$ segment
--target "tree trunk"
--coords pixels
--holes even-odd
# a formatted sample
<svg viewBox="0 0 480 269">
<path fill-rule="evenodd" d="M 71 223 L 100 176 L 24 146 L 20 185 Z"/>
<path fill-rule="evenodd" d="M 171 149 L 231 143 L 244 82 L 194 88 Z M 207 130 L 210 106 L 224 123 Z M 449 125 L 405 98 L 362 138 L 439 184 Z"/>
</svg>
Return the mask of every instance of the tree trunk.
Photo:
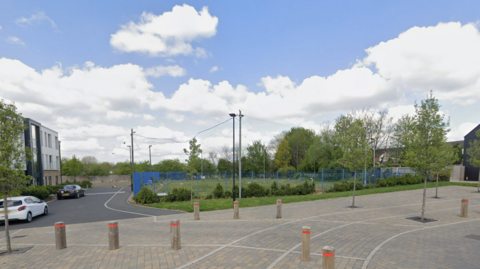
<svg viewBox="0 0 480 269">
<path fill-rule="evenodd" d="M 427 178 L 429 176 L 425 175 L 424 184 L 424 190 L 423 195 L 422 208 L 421 217 L 421 221 L 424 221 L 425 206 L 426 202 L 426 194 Z"/>
<path fill-rule="evenodd" d="M 436 185 L 436 193 L 435 198 L 438 198 L 438 184 L 439 174 L 437 171 Z"/>
<path fill-rule="evenodd" d="M 5 235 L 6 241 L 7 253 L 11 253 L 11 245 L 9 232 L 9 228 L 8 211 L 8 205 L 7 198 L 7 194 L 5 191 L 4 196 L 4 200 L 3 205 L 4 203 L 5 226 Z"/>
<path fill-rule="evenodd" d="M 355 170 L 354 175 L 354 182 L 353 195 L 352 208 L 356 207 L 355 206 L 355 199 L 356 183 L 356 176 L 357 172 Z"/>
</svg>

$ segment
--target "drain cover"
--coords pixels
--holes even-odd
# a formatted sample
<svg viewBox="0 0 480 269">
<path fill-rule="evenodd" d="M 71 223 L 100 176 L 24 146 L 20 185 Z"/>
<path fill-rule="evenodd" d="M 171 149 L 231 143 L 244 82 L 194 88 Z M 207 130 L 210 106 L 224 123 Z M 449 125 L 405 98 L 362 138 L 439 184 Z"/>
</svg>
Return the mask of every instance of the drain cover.
<svg viewBox="0 0 480 269">
<path fill-rule="evenodd" d="M 478 240 L 480 241 L 480 235 L 470 234 L 471 235 L 467 235 L 464 237 L 468 238 Z"/>
</svg>

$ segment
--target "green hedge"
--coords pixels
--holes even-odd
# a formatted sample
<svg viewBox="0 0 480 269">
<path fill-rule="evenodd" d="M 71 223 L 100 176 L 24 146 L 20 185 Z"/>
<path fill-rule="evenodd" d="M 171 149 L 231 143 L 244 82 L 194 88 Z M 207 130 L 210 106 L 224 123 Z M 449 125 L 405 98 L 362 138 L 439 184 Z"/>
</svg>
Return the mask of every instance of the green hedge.
<svg viewBox="0 0 480 269">
<path fill-rule="evenodd" d="M 45 186 L 28 186 L 30 187 L 23 188 L 21 191 L 21 195 L 26 196 L 34 196 L 40 199 L 41 200 L 45 200 L 48 196 L 49 198 L 50 193 L 47 187 Z"/>
<path fill-rule="evenodd" d="M 401 176 L 396 176 L 385 178 L 380 178 L 376 179 L 376 184 L 367 184 L 365 187 L 361 182 L 357 182 L 356 190 L 360 190 L 364 188 L 369 189 L 374 188 L 389 187 L 401 185 L 411 185 L 416 184 L 423 183 L 423 179 L 419 176 L 415 176 L 410 174 L 406 174 Z M 345 181 L 345 180 L 339 183 L 334 183 L 334 187 L 326 191 L 328 192 L 334 192 L 353 191 L 353 181 Z"/>
</svg>

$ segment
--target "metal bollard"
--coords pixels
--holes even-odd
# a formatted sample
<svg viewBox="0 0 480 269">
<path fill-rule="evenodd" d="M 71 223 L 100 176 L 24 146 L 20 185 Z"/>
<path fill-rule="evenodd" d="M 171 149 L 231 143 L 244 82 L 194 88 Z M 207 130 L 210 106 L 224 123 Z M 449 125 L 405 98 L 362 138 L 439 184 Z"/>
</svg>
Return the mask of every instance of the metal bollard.
<svg viewBox="0 0 480 269">
<path fill-rule="evenodd" d="M 236 201 L 234 203 L 234 219 L 239 219 L 239 203 L 240 202 Z"/>
<path fill-rule="evenodd" d="M 119 248 L 119 233 L 118 222 L 114 221 L 108 223 L 108 232 L 109 246 L 109 250 L 115 250 Z"/>
<path fill-rule="evenodd" d="M 180 221 L 178 220 L 172 220 L 170 224 L 171 242 L 171 249 L 174 250 L 178 250 L 181 248 L 180 233 Z"/>
<path fill-rule="evenodd" d="M 281 199 L 277 199 L 277 217 L 275 218 L 280 219 L 281 219 L 281 215 L 282 203 Z"/>
<path fill-rule="evenodd" d="M 462 199 L 461 202 L 461 212 L 460 216 L 466 218 L 468 217 L 468 204 L 469 200 L 467 199 Z"/>
<path fill-rule="evenodd" d="M 325 246 L 323 249 L 322 268 L 325 269 L 335 269 L 335 248 L 330 246 Z"/>
<path fill-rule="evenodd" d="M 195 202 L 194 205 L 194 220 L 200 220 L 199 213 L 199 202 Z"/>
<path fill-rule="evenodd" d="M 67 248 L 66 235 L 66 229 L 65 222 L 56 222 L 55 225 L 55 235 L 56 249 L 59 250 L 66 248 Z"/>
<path fill-rule="evenodd" d="M 301 261 L 310 261 L 310 227 L 308 226 L 304 226 L 302 232 L 302 248 Z"/>
</svg>

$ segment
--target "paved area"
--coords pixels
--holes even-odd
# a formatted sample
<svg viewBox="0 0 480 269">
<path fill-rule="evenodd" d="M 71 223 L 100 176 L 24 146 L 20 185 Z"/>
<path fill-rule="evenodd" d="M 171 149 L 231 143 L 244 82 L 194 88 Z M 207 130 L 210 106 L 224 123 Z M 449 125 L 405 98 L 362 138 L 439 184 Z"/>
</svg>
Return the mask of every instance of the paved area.
<svg viewBox="0 0 480 269">
<path fill-rule="evenodd" d="M 480 235 L 480 194 L 471 187 L 448 186 L 440 188 L 441 199 L 427 198 L 426 216 L 438 221 L 422 224 L 405 218 L 420 215 L 422 190 L 362 196 L 356 198 L 356 203 L 362 208 L 352 209 L 347 207 L 351 202 L 351 197 L 289 204 L 283 204 L 283 219 L 275 219 L 276 209 L 275 205 L 240 209 L 240 220 L 233 220 L 233 210 L 224 210 L 212 212 L 201 212 L 199 221 L 193 221 L 193 213 L 119 220 L 120 240 L 120 250 L 108 251 L 107 222 L 97 222 L 67 225 L 67 249 L 55 251 L 53 227 L 12 230 L 14 247 L 35 246 L 24 254 L 0 257 L 0 268 L 321 268 L 323 246 L 333 246 L 336 250 L 335 262 L 337 268 L 480 268 L 480 258 L 478 252 L 480 240 L 464 237 L 468 235 Z M 311 262 L 300 262 L 302 226 L 311 226 Z M 180 219 L 182 249 L 175 251 L 170 250 L 170 229 L 169 222 L 173 219 Z M 469 199 L 469 218 L 459 217 L 461 198 Z M 428 197 L 433 197 L 435 189 L 428 189 Z M 0 237 L 0 244 L 5 242 Z"/>
<path fill-rule="evenodd" d="M 85 196 L 78 199 L 74 198 L 68 198 L 48 203 L 49 207 L 49 214 L 46 216 L 36 216 L 30 224 L 23 221 L 10 221 L 11 229 L 21 229 L 52 226 L 55 222 L 62 221 L 71 224 L 86 223 L 116 219 L 144 218 L 144 217 L 174 214 L 178 214 L 178 211 L 159 209 L 132 205 L 126 202 L 131 193 L 130 187 L 124 187 L 120 188 L 95 188 L 89 189 L 85 192 Z M 4 231 L 3 223 L 0 227 L 0 231 Z"/>
</svg>

